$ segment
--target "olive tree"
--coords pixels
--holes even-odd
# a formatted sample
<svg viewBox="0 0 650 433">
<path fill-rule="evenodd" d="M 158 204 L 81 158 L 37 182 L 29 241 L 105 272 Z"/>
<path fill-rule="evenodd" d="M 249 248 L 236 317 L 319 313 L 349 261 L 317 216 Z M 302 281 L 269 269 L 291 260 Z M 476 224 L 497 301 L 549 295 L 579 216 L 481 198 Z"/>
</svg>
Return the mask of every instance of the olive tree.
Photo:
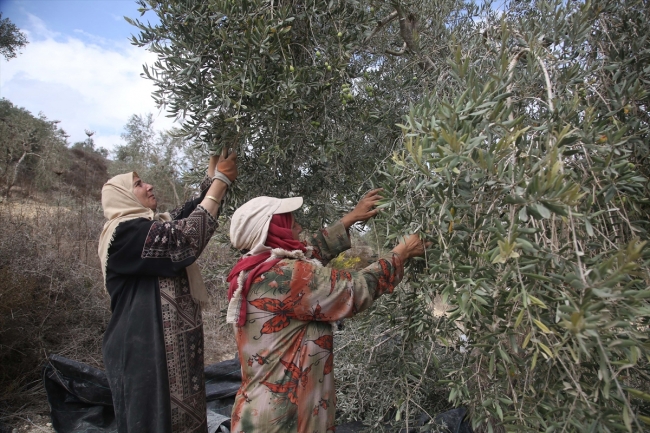
<svg viewBox="0 0 650 433">
<path fill-rule="evenodd" d="M 128 18 L 140 31 L 131 41 L 158 54 L 158 60 L 145 68 L 144 75 L 155 83 L 154 99 L 174 116 L 184 119 L 181 135 L 216 153 L 224 145 L 239 151 L 241 176 L 237 183 L 236 199 L 245 199 L 262 194 L 282 196 L 303 195 L 307 202 L 307 220 L 317 224 L 333 219 L 339 212 L 338 207 L 355 199 L 369 187 L 366 182 L 376 169 L 376 163 L 390 155 L 401 133 L 395 124 L 411 102 L 419 98 L 429 78 L 423 71 L 433 72 L 440 55 L 421 52 L 421 41 L 448 38 L 445 18 L 454 11 L 456 21 L 471 21 L 471 14 L 462 14 L 460 2 L 444 0 L 435 5 L 424 2 L 414 3 L 410 9 L 401 4 L 351 0 L 321 1 L 216 0 L 204 1 L 141 0 L 142 11 L 153 10 L 160 22 L 153 25 Z M 442 19 L 420 16 L 417 7 L 437 10 Z"/>
<path fill-rule="evenodd" d="M 336 362 L 344 381 L 338 398 L 344 415 L 383 425 L 388 417 L 411 426 L 419 410 L 429 411 L 442 394 L 454 405 L 467 405 L 474 426 L 482 430 L 607 431 L 641 430 L 650 415 L 647 391 L 650 387 L 648 329 L 650 286 L 648 240 L 648 86 L 650 82 L 648 5 L 635 0 L 576 2 L 549 0 L 482 3 L 455 1 L 330 1 L 141 0 L 142 11 L 152 10 L 161 22 L 153 25 L 129 19 L 140 31 L 131 41 L 158 54 L 158 60 L 143 71 L 158 86 L 153 98 L 184 123 L 179 134 L 214 152 L 225 146 L 238 150 L 243 164 L 234 197 L 239 201 L 255 195 L 305 196 L 308 219 L 315 225 L 334 218 L 335 211 L 371 185 L 384 186 L 383 216 L 369 233 L 389 245 L 401 234 L 416 231 L 434 244 L 426 258 L 411 265 L 405 285 L 340 336 L 354 353 L 338 352 Z M 435 314 L 436 299 L 444 301 L 446 314 Z M 373 334 L 362 339 L 356 329 Z"/>
</svg>

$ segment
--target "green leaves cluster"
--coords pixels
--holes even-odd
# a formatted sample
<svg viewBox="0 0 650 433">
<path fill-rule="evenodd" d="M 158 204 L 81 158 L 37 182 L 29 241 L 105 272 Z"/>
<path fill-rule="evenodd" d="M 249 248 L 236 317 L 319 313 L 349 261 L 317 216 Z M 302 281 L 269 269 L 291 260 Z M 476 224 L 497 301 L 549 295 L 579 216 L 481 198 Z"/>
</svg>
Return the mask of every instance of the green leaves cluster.
<svg viewBox="0 0 650 433">
<path fill-rule="evenodd" d="M 415 342 L 428 330 L 449 347 L 459 344 L 459 333 L 468 337 L 467 351 L 461 362 L 447 369 L 450 402 L 471 406 L 473 425 L 530 431 L 640 431 L 650 423 L 646 391 L 650 386 L 650 301 L 650 252 L 647 247 L 649 210 L 648 181 L 641 163 L 645 161 L 648 125 L 645 113 L 650 80 L 646 37 L 633 41 L 627 34 L 643 35 L 649 24 L 633 18 L 643 6 L 637 2 L 571 4 L 539 0 L 523 13 L 516 9 L 498 21 L 487 21 L 468 48 L 460 45 L 449 61 L 452 70 L 446 88 L 459 89 L 442 98 L 438 87 L 431 88 L 430 96 L 413 105 L 403 124 L 404 149 L 395 153 L 392 164 L 386 164 L 381 184 L 394 193 L 385 206 L 387 231 L 395 234 L 416 230 L 434 244 L 424 263 L 415 267 L 412 283 L 416 300 L 404 307 L 412 311 L 402 326 Z M 438 329 L 425 300 L 440 294 L 453 309 Z M 599 38 L 602 31 L 609 34 L 608 43 Z"/>
<path fill-rule="evenodd" d="M 235 204 L 257 195 L 291 196 L 302 195 L 306 201 L 305 222 L 314 226 L 337 219 L 343 206 L 350 206 L 369 186 L 366 182 L 374 173 L 377 163 L 390 155 L 400 135 L 395 123 L 407 110 L 409 101 L 419 97 L 427 83 L 434 79 L 434 68 L 448 69 L 443 59 L 446 48 L 422 54 L 419 47 L 425 42 L 449 37 L 447 26 L 452 20 L 458 28 L 469 25 L 476 12 L 468 13 L 461 2 L 448 0 L 434 4 L 422 0 L 409 5 L 355 0 L 301 1 L 152 0 L 140 2 L 143 11 L 150 10 L 157 15 L 160 23 L 153 25 L 130 19 L 140 32 L 131 41 L 158 54 L 158 60 L 143 72 L 158 87 L 153 97 L 174 116 L 184 118 L 183 129 L 179 133 L 204 148 L 216 152 L 226 145 L 240 154 L 240 176 L 234 194 Z M 422 74 L 428 68 L 433 75 Z M 420 18 L 414 12 L 425 14 Z"/>
</svg>

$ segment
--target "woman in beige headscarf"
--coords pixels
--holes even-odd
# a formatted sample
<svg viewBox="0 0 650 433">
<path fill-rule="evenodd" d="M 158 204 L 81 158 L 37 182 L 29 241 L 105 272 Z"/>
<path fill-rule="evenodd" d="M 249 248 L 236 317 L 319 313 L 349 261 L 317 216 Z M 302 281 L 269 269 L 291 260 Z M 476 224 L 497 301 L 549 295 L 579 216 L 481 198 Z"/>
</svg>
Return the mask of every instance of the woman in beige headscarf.
<svg viewBox="0 0 650 433">
<path fill-rule="evenodd" d="M 376 206 L 381 198 L 379 189 L 369 192 L 352 211 L 330 226 L 306 237 L 306 242 L 300 241 L 301 226 L 292 214 L 302 206 L 302 197 L 285 198 L 258 197 L 248 201 L 232 214 L 230 229 L 231 243 L 235 248 L 247 251 L 231 271 L 227 279 L 230 283 L 227 322 L 235 324 L 235 333 L 242 373 L 242 384 L 236 395 L 231 418 L 231 431 L 251 433 L 329 433 L 335 430 L 336 394 L 334 378 L 333 323 L 366 310 L 378 297 L 390 294 L 401 281 L 405 261 L 424 254 L 425 246 L 417 234 L 409 235 L 390 252 L 362 270 L 326 268 L 326 263 L 351 246 L 348 230 L 354 223 L 366 221 L 378 213 Z"/>
<path fill-rule="evenodd" d="M 237 176 L 236 157 L 234 153 L 226 157 L 212 157 L 200 197 L 187 203 L 173 213 L 155 213 L 157 202 L 152 186 L 146 183 L 134 172 L 116 176 L 108 181 L 102 189 L 102 204 L 107 221 L 100 237 L 98 250 L 104 274 L 106 291 L 110 294 L 112 315 L 104 336 L 103 357 L 113 399 L 119 433 L 149 432 L 164 433 L 191 432 L 207 432 L 203 352 L 203 329 L 200 304 L 207 301 L 207 293 L 195 262 L 216 229 L 219 208 L 228 187 Z"/>
</svg>

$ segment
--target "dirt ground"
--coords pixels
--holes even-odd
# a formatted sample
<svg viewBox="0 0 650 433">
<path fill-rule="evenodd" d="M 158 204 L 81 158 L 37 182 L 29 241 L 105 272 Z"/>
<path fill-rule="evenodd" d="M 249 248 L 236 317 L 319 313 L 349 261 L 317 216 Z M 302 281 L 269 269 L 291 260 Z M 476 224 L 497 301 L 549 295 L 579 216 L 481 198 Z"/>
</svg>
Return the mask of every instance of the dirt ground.
<svg viewBox="0 0 650 433">
<path fill-rule="evenodd" d="M 49 414 L 45 415 L 39 415 L 37 414 L 27 418 L 17 427 L 13 428 L 10 433 L 54 433 L 55 431 L 52 426 Z"/>
</svg>

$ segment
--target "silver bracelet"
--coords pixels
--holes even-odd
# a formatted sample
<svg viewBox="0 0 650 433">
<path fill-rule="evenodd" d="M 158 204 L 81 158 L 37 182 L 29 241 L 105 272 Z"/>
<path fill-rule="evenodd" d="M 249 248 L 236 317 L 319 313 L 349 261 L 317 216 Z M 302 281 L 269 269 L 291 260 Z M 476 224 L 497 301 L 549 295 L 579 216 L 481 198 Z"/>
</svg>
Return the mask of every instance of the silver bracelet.
<svg viewBox="0 0 650 433">
<path fill-rule="evenodd" d="M 224 182 L 229 188 L 232 184 L 232 183 L 228 177 L 222 173 L 218 171 L 216 171 L 214 176 L 212 178 L 213 182 L 216 179 L 221 181 Z"/>
</svg>

